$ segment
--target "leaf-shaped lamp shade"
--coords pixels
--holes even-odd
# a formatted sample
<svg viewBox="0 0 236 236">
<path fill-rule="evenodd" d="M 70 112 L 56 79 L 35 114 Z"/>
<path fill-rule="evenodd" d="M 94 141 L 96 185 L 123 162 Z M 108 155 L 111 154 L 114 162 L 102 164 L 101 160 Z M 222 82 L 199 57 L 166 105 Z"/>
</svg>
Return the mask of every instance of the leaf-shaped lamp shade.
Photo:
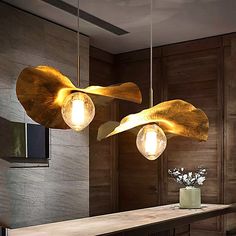
<svg viewBox="0 0 236 236">
<path fill-rule="evenodd" d="M 115 98 L 138 103 L 141 103 L 142 99 L 141 93 L 137 85 L 129 82 L 118 85 L 114 85 L 106 87 L 96 86 L 90 86 L 84 89 L 76 88 L 69 79 L 54 68 L 47 66 L 39 66 L 35 67 L 28 67 L 22 70 L 17 81 L 16 87 L 16 91 L 18 99 L 26 111 L 27 114 L 36 122 L 48 128 L 65 129 L 70 129 L 68 120 L 66 124 L 61 111 L 63 105 L 68 108 L 65 103 L 67 97 L 74 93 L 79 93 L 83 97 L 82 101 L 89 101 L 86 94 L 102 96 L 109 98 Z M 81 102 L 75 102 L 74 107 L 79 110 L 86 108 L 86 104 Z M 81 100 L 69 98 L 71 106 L 74 100 Z M 82 118 L 77 117 L 77 121 L 82 120 Z M 93 113 L 92 111 L 89 117 L 93 117 Z M 84 116 L 86 112 L 84 109 Z M 78 113 L 79 116 L 82 113 Z M 96 102 L 96 97 L 94 101 Z"/>
<path fill-rule="evenodd" d="M 119 133 L 129 130 L 131 130 L 139 126 L 143 126 L 147 124 L 155 123 L 163 130 L 166 135 L 176 135 L 191 138 L 200 141 L 206 141 L 208 137 L 209 122 L 207 117 L 205 113 L 201 110 L 196 108 L 191 104 L 185 101 L 181 100 L 172 100 L 163 102 L 153 107 L 144 110 L 138 113 L 129 115 L 123 118 L 117 126 L 113 123 L 106 123 L 100 126 L 98 132 L 98 140 L 100 140 Z"/>
<path fill-rule="evenodd" d="M 209 122 L 206 114 L 189 103 L 182 100 L 173 100 L 161 103 L 151 108 L 142 111 L 138 113 L 129 115 L 122 119 L 120 123 L 110 121 L 105 123 L 99 127 L 97 140 L 100 140 L 125 131 L 132 131 L 136 132 L 137 128 L 141 127 L 137 135 L 136 142 L 137 147 L 140 153 L 149 160 L 155 160 L 162 154 L 166 147 L 167 143 L 167 137 L 170 137 L 178 135 L 194 139 L 200 141 L 206 141 L 208 137 Z"/>
</svg>

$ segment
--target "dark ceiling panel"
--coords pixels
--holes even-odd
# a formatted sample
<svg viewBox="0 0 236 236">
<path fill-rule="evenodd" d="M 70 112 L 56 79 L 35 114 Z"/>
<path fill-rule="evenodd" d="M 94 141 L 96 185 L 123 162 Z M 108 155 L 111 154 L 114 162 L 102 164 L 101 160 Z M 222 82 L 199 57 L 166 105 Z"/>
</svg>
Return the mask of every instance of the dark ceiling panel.
<svg viewBox="0 0 236 236">
<path fill-rule="evenodd" d="M 114 34 L 119 35 L 123 35 L 129 33 L 129 32 L 122 29 L 103 20 L 82 10 L 79 10 L 79 17 L 84 20 L 97 26 Z M 60 0 L 41 0 L 55 7 L 65 11 L 71 14 L 76 16 L 78 15 L 78 11 L 77 8 L 67 3 Z"/>
</svg>

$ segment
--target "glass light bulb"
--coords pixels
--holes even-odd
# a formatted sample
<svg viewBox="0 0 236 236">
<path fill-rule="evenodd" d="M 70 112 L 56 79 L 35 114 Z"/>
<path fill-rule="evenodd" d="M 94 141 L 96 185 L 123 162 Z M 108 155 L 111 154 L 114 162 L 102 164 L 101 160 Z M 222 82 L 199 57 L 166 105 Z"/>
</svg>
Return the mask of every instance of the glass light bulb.
<svg viewBox="0 0 236 236">
<path fill-rule="evenodd" d="M 158 125 L 154 124 L 148 124 L 141 128 L 137 136 L 136 140 L 136 144 L 139 151 L 143 156 L 149 160 L 154 160 L 156 159 L 162 154 L 166 147 L 167 141 L 167 139 L 164 132 L 163 131 Z"/>
<path fill-rule="evenodd" d="M 90 97 L 86 94 L 80 92 L 76 92 L 71 94 L 67 96 L 63 103 L 61 111 L 62 113 L 63 118 L 66 124 L 71 128 L 77 131 L 80 131 L 87 127 L 93 119 L 95 114 L 95 108 L 93 103 Z"/>
</svg>

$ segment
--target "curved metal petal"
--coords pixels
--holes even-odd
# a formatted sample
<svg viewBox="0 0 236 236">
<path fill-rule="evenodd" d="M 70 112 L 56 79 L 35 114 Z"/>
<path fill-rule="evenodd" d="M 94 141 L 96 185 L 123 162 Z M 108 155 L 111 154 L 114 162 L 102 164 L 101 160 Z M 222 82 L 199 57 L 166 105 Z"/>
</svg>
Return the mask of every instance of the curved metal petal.
<svg viewBox="0 0 236 236">
<path fill-rule="evenodd" d="M 99 129 L 104 129 L 99 131 L 99 140 L 134 128 L 140 126 L 150 123 L 156 123 L 162 128 L 165 133 L 182 136 L 195 139 L 201 141 L 206 141 L 208 137 L 208 132 L 209 124 L 208 119 L 205 113 L 201 110 L 196 108 L 189 103 L 182 100 L 173 100 L 161 103 L 151 108 L 142 111 L 138 113 L 129 115 L 123 118 L 118 126 L 114 127 L 113 131 L 108 133 L 111 128 L 103 124 Z"/>
<path fill-rule="evenodd" d="M 67 77 L 63 76 L 60 72 L 51 67 L 45 66 L 39 66 L 37 67 L 27 67 L 21 72 L 17 81 L 16 88 L 17 97 L 25 109 L 28 116 L 38 123 L 46 127 L 50 128 L 54 128 L 67 129 L 69 128 L 64 121 L 61 114 L 61 106 L 60 101 L 57 101 L 59 97 L 59 91 L 65 90 L 60 96 L 62 101 L 66 95 L 70 94 L 70 90 L 75 89 L 76 88 Z"/>
<path fill-rule="evenodd" d="M 127 83 L 120 84 L 108 86 L 107 87 L 95 86 L 90 86 L 84 89 L 79 89 L 78 87 L 78 90 L 86 93 L 91 94 L 109 97 L 118 99 L 125 100 L 137 103 L 141 103 L 142 101 L 142 96 L 140 91 L 137 85 L 131 82 L 127 82 Z"/>
<path fill-rule="evenodd" d="M 109 98 L 115 98 L 140 103 L 142 99 L 140 90 L 139 90 L 138 86 L 132 83 L 126 83 L 119 85 L 114 85 L 107 87 L 95 86 L 91 86 L 84 89 L 76 88 L 68 78 L 52 67 L 46 66 L 38 66 L 36 67 L 27 67 L 21 72 L 17 81 L 16 88 L 17 97 L 25 109 L 28 115 L 36 122 L 49 128 L 67 129 L 69 128 L 62 118 L 61 111 L 61 107 L 65 98 L 70 94 L 78 91 L 90 94 L 108 97 Z"/>
</svg>

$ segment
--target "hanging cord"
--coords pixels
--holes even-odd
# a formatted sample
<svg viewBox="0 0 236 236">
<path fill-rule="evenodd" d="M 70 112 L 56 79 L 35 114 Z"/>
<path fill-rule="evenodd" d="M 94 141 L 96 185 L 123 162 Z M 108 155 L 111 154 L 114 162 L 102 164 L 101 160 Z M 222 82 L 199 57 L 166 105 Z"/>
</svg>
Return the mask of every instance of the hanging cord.
<svg viewBox="0 0 236 236">
<path fill-rule="evenodd" d="M 153 65 L 153 21 L 152 17 L 153 5 L 153 0 L 150 0 L 150 107 L 153 107 L 154 100 L 153 97 L 153 73 L 152 69 Z"/>
<path fill-rule="evenodd" d="M 78 4 L 77 8 L 78 6 L 77 15 L 77 79 L 78 87 L 80 87 L 80 34 L 79 25 L 80 27 L 79 22 L 79 0 L 78 0 Z"/>
</svg>

